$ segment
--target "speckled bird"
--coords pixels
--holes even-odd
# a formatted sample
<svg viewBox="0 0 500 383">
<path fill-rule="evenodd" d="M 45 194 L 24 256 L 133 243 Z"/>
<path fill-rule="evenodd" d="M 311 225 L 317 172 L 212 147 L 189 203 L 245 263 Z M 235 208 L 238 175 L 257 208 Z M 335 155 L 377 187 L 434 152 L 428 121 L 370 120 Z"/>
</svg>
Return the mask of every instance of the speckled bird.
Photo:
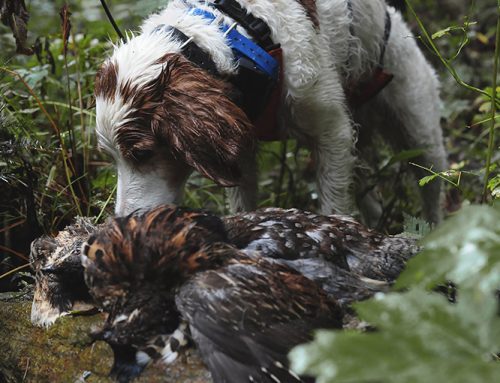
<svg viewBox="0 0 500 383">
<path fill-rule="evenodd" d="M 217 225 L 212 225 L 210 229 L 224 233 L 224 239 L 243 251 L 258 251 L 261 255 L 285 263 L 318 282 L 324 282 L 323 287 L 341 303 L 347 303 L 369 297 L 395 279 L 404 267 L 406 259 L 414 254 L 418 249 L 413 240 L 405 237 L 387 237 L 370 230 L 346 216 L 322 216 L 294 209 L 287 210 L 268 208 L 254 212 L 222 217 L 222 221 L 206 212 Z M 91 308 L 92 301 L 83 278 L 83 268 L 80 261 L 81 243 L 98 228 L 87 218 L 78 218 L 75 224 L 69 226 L 54 238 L 45 236 L 33 242 L 31 255 L 32 265 L 36 278 L 35 297 L 32 308 L 32 322 L 37 325 L 50 326 L 59 317 L 72 311 Z"/>
<path fill-rule="evenodd" d="M 89 218 L 78 217 L 75 223 L 65 228 L 55 237 L 43 236 L 33 241 L 31 245 L 30 260 L 31 266 L 35 274 L 35 288 L 31 314 L 31 320 L 34 325 L 47 327 L 53 324 L 56 319 L 73 311 L 80 311 L 91 310 L 94 306 L 93 301 L 84 282 L 80 256 L 81 246 L 96 229 Z"/>
<path fill-rule="evenodd" d="M 402 268 L 405 260 L 418 249 L 412 240 L 382 236 L 372 232 L 347 217 L 337 216 L 324 217 L 297 210 L 265 209 L 254 213 L 220 218 L 208 213 L 169 206 L 162 206 L 146 213 L 112 220 L 88 240 L 82 249 L 82 263 L 85 269 L 85 280 L 95 300 L 109 315 L 103 328 L 95 337 L 109 342 L 115 353 L 115 363 L 112 371 L 119 381 L 127 381 L 138 374 L 151 360 L 160 359 L 167 363 L 174 361 L 189 337 L 195 343 L 216 382 L 278 382 L 311 381 L 306 377 L 299 377 L 288 369 L 286 355 L 291 348 L 310 339 L 312 330 L 319 328 L 342 328 L 346 303 L 370 296 L 386 286 Z"/>
</svg>

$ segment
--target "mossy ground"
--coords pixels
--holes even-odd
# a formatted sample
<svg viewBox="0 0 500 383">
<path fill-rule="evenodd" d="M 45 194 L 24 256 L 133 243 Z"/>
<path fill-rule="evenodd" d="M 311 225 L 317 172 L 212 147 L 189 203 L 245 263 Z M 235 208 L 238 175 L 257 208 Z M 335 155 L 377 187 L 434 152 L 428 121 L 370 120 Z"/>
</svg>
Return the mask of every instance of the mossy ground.
<svg viewBox="0 0 500 383">
<path fill-rule="evenodd" d="M 113 360 L 112 350 L 103 342 L 96 342 L 92 344 L 89 334 L 93 327 L 99 326 L 103 319 L 103 315 L 65 317 L 57 321 L 55 325 L 48 329 L 44 329 L 33 326 L 30 321 L 31 301 L 22 301 L 0 302 L 0 382 L 12 383 L 16 382 L 85 382 L 89 383 L 100 382 L 113 382 L 108 376 Z M 135 382 L 168 382 L 205 383 L 210 381 L 208 373 L 196 353 L 192 351 L 167 369 L 160 365 L 153 365 L 147 368 L 141 377 Z M 87 379 L 83 378 L 85 371 L 91 372 Z"/>
</svg>

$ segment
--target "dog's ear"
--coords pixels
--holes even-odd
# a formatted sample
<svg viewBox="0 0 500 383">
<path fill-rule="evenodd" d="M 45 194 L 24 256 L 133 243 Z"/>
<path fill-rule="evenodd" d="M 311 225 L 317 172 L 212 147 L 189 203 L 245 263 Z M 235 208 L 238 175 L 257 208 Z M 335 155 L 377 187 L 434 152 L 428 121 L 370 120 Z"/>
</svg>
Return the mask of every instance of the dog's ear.
<svg viewBox="0 0 500 383">
<path fill-rule="evenodd" d="M 162 91 L 162 100 L 151 117 L 151 127 L 153 134 L 159 141 L 167 144 L 175 157 L 184 161 L 204 175 L 222 186 L 236 186 L 239 182 L 241 173 L 238 162 L 255 148 L 255 139 L 252 125 L 246 115 L 230 98 L 231 86 L 227 83 L 214 77 L 191 63 L 179 54 L 168 54 L 162 60 L 164 68 L 157 82 Z"/>
</svg>

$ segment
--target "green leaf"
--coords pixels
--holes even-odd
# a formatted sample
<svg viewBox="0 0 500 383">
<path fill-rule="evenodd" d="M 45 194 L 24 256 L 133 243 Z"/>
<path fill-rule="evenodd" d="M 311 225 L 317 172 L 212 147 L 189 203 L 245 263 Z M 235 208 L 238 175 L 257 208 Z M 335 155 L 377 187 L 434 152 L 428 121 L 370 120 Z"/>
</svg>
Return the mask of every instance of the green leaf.
<svg viewBox="0 0 500 383">
<path fill-rule="evenodd" d="M 496 199 L 500 198 L 500 175 L 496 175 L 488 181 L 488 188 L 490 191 L 492 196 Z"/>
<path fill-rule="evenodd" d="M 419 182 L 419 186 L 424 186 L 438 177 L 438 174 L 434 174 L 432 175 L 426 176 L 420 179 Z"/>
<path fill-rule="evenodd" d="M 425 250 L 409 262 L 406 269 L 396 283 L 396 288 L 415 286 L 433 287 L 447 280 L 451 280 L 465 288 L 481 289 L 482 293 L 488 293 L 500 285 L 500 207 L 472 206 L 463 209 L 460 213 L 450 219 L 427 237 L 424 243 Z"/>
<path fill-rule="evenodd" d="M 449 34 L 452 28 L 453 27 L 448 27 L 444 29 L 443 29 L 432 34 L 431 38 L 434 40 L 442 37 Z"/>
<path fill-rule="evenodd" d="M 298 373 L 317 377 L 317 383 L 407 382 L 418 383 L 438 382 L 471 383 L 496 382 L 500 376 L 500 365 L 494 355 L 500 351 L 500 321 L 497 291 L 500 284 L 500 207 L 472 206 L 461 211 L 428 236 L 424 242 L 425 250 L 408 263 L 407 269 L 397 281 L 396 287 L 405 287 L 404 293 L 377 294 L 374 298 L 353 306 L 360 319 L 376 327 L 376 331 L 365 333 L 350 331 L 318 331 L 312 343 L 296 347 L 290 354 L 293 369 Z M 457 287 L 457 303 L 451 304 L 442 294 L 427 290 L 447 280 L 453 281 Z"/>
<path fill-rule="evenodd" d="M 419 238 L 424 236 L 430 233 L 431 229 L 431 225 L 423 219 L 410 216 L 406 214 L 403 214 L 404 220 L 404 232 L 410 234 L 416 235 Z"/>
<path fill-rule="evenodd" d="M 444 297 L 418 289 L 403 294 L 393 293 L 385 295 L 381 293 L 377 298 L 355 305 L 360 317 L 377 326 L 378 331 L 370 333 L 318 331 L 312 343 L 295 348 L 291 353 L 292 369 L 301 374 L 306 373 L 318 377 L 317 383 L 330 382 L 404 382 L 427 383 L 431 382 L 480 383 L 497 381 L 500 374 L 500 363 L 493 363 L 493 353 L 498 350 L 500 319 L 496 314 L 497 302 L 493 295 L 479 306 L 476 303 L 464 300 L 455 305 L 449 303 Z"/>
</svg>

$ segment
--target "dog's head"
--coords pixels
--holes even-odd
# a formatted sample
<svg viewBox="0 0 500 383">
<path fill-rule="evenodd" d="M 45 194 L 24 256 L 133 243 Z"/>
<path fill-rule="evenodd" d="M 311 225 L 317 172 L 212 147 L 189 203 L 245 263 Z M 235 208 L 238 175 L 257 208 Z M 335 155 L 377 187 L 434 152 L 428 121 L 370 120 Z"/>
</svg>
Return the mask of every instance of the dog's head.
<svg viewBox="0 0 500 383">
<path fill-rule="evenodd" d="M 195 169 L 222 186 L 236 186 L 241 175 L 238 162 L 244 154 L 255 145 L 251 125 L 246 115 L 231 99 L 232 87 L 227 81 L 216 78 L 187 60 L 181 53 L 181 44 L 167 33 L 140 34 L 115 48 L 114 55 L 99 69 L 95 85 L 97 128 L 100 146 L 112 154 L 117 165 L 118 175 L 118 193 L 116 211 L 119 215 L 128 213 L 138 208 L 146 208 L 165 203 L 178 202 L 182 196 L 182 190 L 191 170 Z"/>
</svg>

